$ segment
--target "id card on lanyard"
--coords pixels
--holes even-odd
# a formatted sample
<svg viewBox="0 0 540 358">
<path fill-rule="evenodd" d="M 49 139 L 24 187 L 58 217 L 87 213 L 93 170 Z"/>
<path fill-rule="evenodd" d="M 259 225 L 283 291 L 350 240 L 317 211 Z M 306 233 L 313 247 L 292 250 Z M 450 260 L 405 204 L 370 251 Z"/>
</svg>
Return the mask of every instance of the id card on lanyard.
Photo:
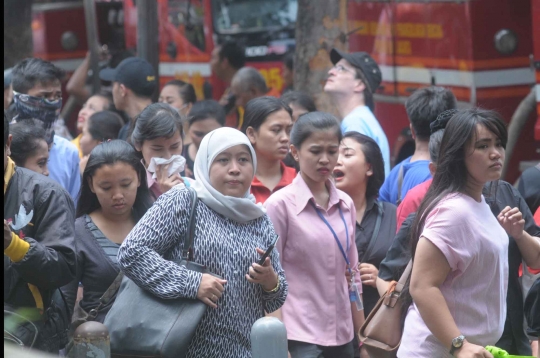
<svg viewBox="0 0 540 358">
<path fill-rule="evenodd" d="M 309 202 L 316 212 L 320 218 L 330 230 L 336 242 L 347 265 L 347 268 L 351 277 L 349 295 L 350 301 L 355 303 L 358 310 L 363 310 L 363 304 L 361 300 L 357 285 L 354 280 L 355 272 L 351 270 L 351 267 L 347 252 L 349 251 L 349 233 L 347 224 L 344 217 L 343 212 L 340 205 L 338 203 L 338 208 L 340 216 L 344 225 L 346 233 L 346 252 L 344 249 L 335 231 L 318 208 L 311 199 Z"/>
</svg>

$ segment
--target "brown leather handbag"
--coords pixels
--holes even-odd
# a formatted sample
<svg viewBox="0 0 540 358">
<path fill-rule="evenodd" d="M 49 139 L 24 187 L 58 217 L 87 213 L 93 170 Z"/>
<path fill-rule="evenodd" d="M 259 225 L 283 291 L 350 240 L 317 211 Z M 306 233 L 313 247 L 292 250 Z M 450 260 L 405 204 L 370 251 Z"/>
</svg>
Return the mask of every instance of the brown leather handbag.
<svg viewBox="0 0 540 358">
<path fill-rule="evenodd" d="M 359 338 L 370 357 L 385 358 L 396 358 L 402 335 L 402 317 L 404 310 L 408 309 L 408 305 L 405 304 L 402 292 L 410 276 L 412 268 L 412 259 L 408 264 L 399 281 L 399 282 L 392 281 L 391 285 L 385 294 L 379 300 L 376 305 L 367 317 L 358 334 Z"/>
</svg>

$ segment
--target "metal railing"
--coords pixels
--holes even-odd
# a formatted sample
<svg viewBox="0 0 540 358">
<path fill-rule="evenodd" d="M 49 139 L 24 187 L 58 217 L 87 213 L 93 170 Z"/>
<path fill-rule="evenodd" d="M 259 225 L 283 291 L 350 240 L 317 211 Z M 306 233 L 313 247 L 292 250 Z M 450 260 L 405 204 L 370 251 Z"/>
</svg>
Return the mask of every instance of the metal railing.
<svg viewBox="0 0 540 358">
<path fill-rule="evenodd" d="M 281 321 L 274 317 L 263 317 L 255 322 L 251 330 L 252 358 L 287 358 L 288 354 L 287 345 L 287 333 L 284 325 Z M 110 336 L 106 326 L 98 322 L 86 322 L 78 327 L 74 333 L 72 344 L 68 349 L 67 358 L 83 358 L 90 357 L 111 358 L 110 341 Z M 5 344 L 4 349 L 5 357 L 30 358 L 52 358 L 53 356 L 38 351 L 27 349 L 23 349 L 12 344 Z"/>
</svg>

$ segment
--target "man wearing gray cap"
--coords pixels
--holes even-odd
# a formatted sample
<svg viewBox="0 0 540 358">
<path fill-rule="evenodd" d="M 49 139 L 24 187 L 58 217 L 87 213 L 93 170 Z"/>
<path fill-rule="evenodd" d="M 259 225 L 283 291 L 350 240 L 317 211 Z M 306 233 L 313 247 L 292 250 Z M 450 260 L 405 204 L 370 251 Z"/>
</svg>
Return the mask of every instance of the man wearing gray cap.
<svg viewBox="0 0 540 358">
<path fill-rule="evenodd" d="M 382 80 L 380 68 L 370 55 L 364 52 L 345 53 L 332 48 L 330 59 L 334 65 L 328 73 L 328 78 L 323 90 L 330 95 L 342 117 L 341 128 L 342 132 L 356 131 L 372 138 L 377 142 L 383 155 L 386 177 L 390 171 L 390 151 L 387 138 L 382 128 L 373 113 L 373 95 L 379 86 Z"/>
<path fill-rule="evenodd" d="M 12 68 L 10 68 L 4 71 L 4 110 L 8 110 L 13 98 L 13 91 L 11 83 L 12 81 Z"/>
</svg>

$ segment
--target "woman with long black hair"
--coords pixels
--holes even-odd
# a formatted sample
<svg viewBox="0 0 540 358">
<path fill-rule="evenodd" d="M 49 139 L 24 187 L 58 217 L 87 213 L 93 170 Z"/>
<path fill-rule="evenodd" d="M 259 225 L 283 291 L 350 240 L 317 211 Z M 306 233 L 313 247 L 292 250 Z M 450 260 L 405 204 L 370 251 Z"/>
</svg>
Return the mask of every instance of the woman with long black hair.
<svg viewBox="0 0 540 358">
<path fill-rule="evenodd" d="M 380 188 L 385 179 L 384 168 L 384 162 L 381 151 L 377 143 L 371 138 L 357 132 L 347 132 L 341 141 L 339 158 L 333 172 L 337 189 L 342 190 L 352 198 L 356 209 L 356 225 L 355 235 L 359 261 L 359 267 L 363 288 L 364 310 L 365 316 L 369 315 L 379 298 L 376 286 L 379 264 L 384 258 L 393 240 L 396 228 L 396 208 L 393 204 L 381 201 L 377 199 Z"/>
<path fill-rule="evenodd" d="M 518 208 L 506 207 L 496 219 L 493 215 L 482 193 L 485 183 L 500 179 L 507 136 L 505 124 L 497 113 L 478 109 L 459 111 L 449 121 L 442 140 L 436 172 L 429 190 L 418 210 L 412 229 L 411 242 L 414 263 L 409 290 L 414 301 L 406 317 L 404 331 L 398 357 L 436 357 L 493 357 L 483 347 L 497 343 L 503 332 L 506 315 L 506 301 L 508 278 L 508 236 L 506 232 L 524 245 L 536 244 L 524 230 L 524 221 Z"/>
<path fill-rule="evenodd" d="M 87 312 L 99 306 L 99 300 L 120 272 L 117 259 L 118 250 L 125 238 L 150 207 L 152 203 L 146 181 L 146 172 L 135 149 L 125 141 L 113 140 L 98 145 L 91 153 L 83 175 L 80 197 L 78 203 L 75 226 L 77 253 L 77 279 L 64 289 L 70 309 L 74 308 L 76 298 L 78 283 L 83 285 L 83 297 L 74 311 L 80 315 L 81 309 Z M 100 309 L 96 320 L 102 323 L 112 303 Z"/>
</svg>

